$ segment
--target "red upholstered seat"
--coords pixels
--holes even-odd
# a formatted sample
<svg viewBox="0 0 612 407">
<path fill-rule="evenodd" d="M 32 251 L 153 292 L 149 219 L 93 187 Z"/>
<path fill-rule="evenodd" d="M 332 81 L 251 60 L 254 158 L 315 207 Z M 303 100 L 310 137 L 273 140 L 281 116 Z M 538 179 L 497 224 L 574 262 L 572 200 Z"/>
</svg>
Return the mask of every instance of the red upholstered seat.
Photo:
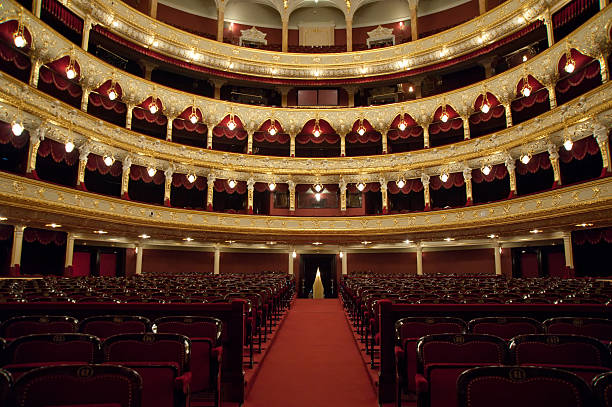
<svg viewBox="0 0 612 407">
<path fill-rule="evenodd" d="M 142 380 L 134 370 L 122 366 L 92 365 L 61 365 L 38 368 L 26 373 L 15 382 L 13 393 L 17 405 L 24 407 L 59 406 L 116 407 L 141 407 Z"/>
<path fill-rule="evenodd" d="M 103 339 L 107 338 L 114 335 L 128 333 L 141 333 L 151 332 L 151 323 L 149 319 L 141 316 L 125 315 L 107 315 L 103 316 L 95 316 L 83 319 L 78 326 L 79 332 L 91 334 Z"/>
<path fill-rule="evenodd" d="M 38 315 L 36 316 L 20 316 L 9 319 L 0 325 L 0 336 L 10 339 L 32 334 L 53 333 L 72 333 L 76 332 L 78 320 L 68 316 L 58 316 Z"/>
<path fill-rule="evenodd" d="M 589 336 L 596 338 L 602 341 L 612 342 L 612 320 L 600 318 L 566 317 L 550 318 L 543 323 L 548 333 L 553 334 L 571 334 Z"/>
<path fill-rule="evenodd" d="M 0 368 L 0 405 L 4 406 L 8 404 L 8 398 L 13 384 L 13 380 L 11 374 L 6 370 Z"/>
<path fill-rule="evenodd" d="M 471 320 L 468 324 L 468 332 L 478 334 L 488 334 L 497 336 L 502 338 L 508 340 L 518 335 L 543 333 L 543 328 L 541 323 L 534 319 L 526 317 L 485 317 Z"/>
<path fill-rule="evenodd" d="M 495 366 L 473 368 L 462 373 L 457 380 L 458 407 L 540 407 L 544 406 L 565 407 L 592 407 L 592 398 L 588 387 L 584 380 L 569 372 L 563 370 L 540 367 Z"/>
<path fill-rule="evenodd" d="M 143 406 L 169 407 L 184 406 L 189 397 L 191 378 L 191 373 L 189 369 L 192 343 L 186 336 L 168 333 L 158 334 L 148 333 L 146 334 L 119 334 L 106 339 L 102 346 L 105 363 L 114 363 L 135 369 L 142 377 L 143 383 L 143 394 L 142 398 Z"/>
<path fill-rule="evenodd" d="M 593 391 L 596 401 L 598 407 L 612 407 L 612 372 L 608 372 L 600 375 L 594 378 L 592 383 Z"/>
<path fill-rule="evenodd" d="M 506 359 L 506 344 L 504 340 L 495 336 L 479 334 L 442 334 L 440 335 L 429 335 L 420 339 L 417 346 L 417 350 L 419 363 L 418 370 L 415 380 L 419 406 L 424 407 L 428 406 L 435 407 L 453 407 L 457 406 L 456 391 L 456 380 L 462 372 L 471 368 L 486 365 L 502 365 Z"/>
</svg>

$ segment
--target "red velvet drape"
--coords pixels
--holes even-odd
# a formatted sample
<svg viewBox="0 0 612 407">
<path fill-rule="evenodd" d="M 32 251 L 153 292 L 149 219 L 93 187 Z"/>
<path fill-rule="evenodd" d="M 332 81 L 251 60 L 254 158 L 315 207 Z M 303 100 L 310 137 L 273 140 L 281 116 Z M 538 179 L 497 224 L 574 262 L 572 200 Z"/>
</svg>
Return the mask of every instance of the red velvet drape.
<svg viewBox="0 0 612 407">
<path fill-rule="evenodd" d="M 464 185 L 465 181 L 462 173 L 450 173 L 447 181 L 443 183 L 439 176 L 434 176 L 430 178 L 430 189 L 435 190 L 439 190 L 440 188 L 449 189 L 453 187 L 460 187 Z"/>
<path fill-rule="evenodd" d="M 491 172 L 487 175 L 484 174 L 481 169 L 476 169 L 472 170 L 472 182 L 478 183 L 487 182 L 492 182 L 495 180 L 500 180 L 505 178 L 508 174 L 507 167 L 503 164 L 492 165 Z"/>
<path fill-rule="evenodd" d="M 36 242 L 40 243 L 44 245 L 53 244 L 60 246 L 64 245 L 66 242 L 67 234 L 64 232 L 51 230 L 39 229 L 27 227 L 24 232 L 24 240 L 29 243 Z"/>
<path fill-rule="evenodd" d="M 111 166 L 107 166 L 103 161 L 103 157 L 92 153 L 91 152 L 88 156 L 86 167 L 89 171 L 95 171 L 103 175 L 110 174 L 115 177 L 121 176 L 122 172 L 122 165 L 121 161 L 115 160 Z"/>
<path fill-rule="evenodd" d="M 578 230 L 573 233 L 573 243 L 578 245 L 591 244 L 597 244 L 603 242 L 612 243 L 612 228 L 600 228 L 598 229 L 582 230 Z"/>
<path fill-rule="evenodd" d="M 574 159 L 583 160 L 588 152 L 589 155 L 596 155 L 600 153 L 599 145 L 594 138 L 590 136 L 574 142 L 572 148 L 569 152 L 562 147 L 559 151 L 559 156 L 560 160 L 564 163 L 569 163 Z"/>
<path fill-rule="evenodd" d="M 221 179 L 216 179 L 214 183 L 214 190 L 218 192 L 225 192 L 229 194 L 237 193 L 240 194 L 245 194 L 247 191 L 247 186 L 246 181 L 237 181 L 235 188 L 230 188 L 227 180 Z"/>
<path fill-rule="evenodd" d="M 533 174 L 539 171 L 540 169 L 545 170 L 551 168 L 551 164 L 548 152 L 542 152 L 544 153 L 537 154 L 532 157 L 528 164 L 524 164 L 520 161 L 521 160 L 517 161 L 516 170 L 517 174 L 524 175 L 528 172 Z"/>
<path fill-rule="evenodd" d="M 29 135 L 26 130 L 19 136 L 15 136 L 12 131 L 10 123 L 0 121 L 0 144 L 6 144 L 11 143 L 15 148 L 20 149 L 27 145 L 29 140 Z"/>
<path fill-rule="evenodd" d="M 146 183 L 150 183 L 152 182 L 158 185 L 162 184 L 165 180 L 165 176 L 163 171 L 158 169 L 153 177 L 150 176 L 147 171 L 147 168 L 142 166 L 132 164 L 130 168 L 130 178 L 134 181 L 141 180 Z"/>
<path fill-rule="evenodd" d="M 207 187 L 207 179 L 199 175 L 193 183 L 189 182 L 185 174 L 173 174 L 172 185 L 177 188 L 181 187 L 190 190 L 194 188 L 200 191 L 204 191 Z"/>
<path fill-rule="evenodd" d="M 66 152 L 65 145 L 56 141 L 47 138 L 41 142 L 38 151 L 38 155 L 42 157 L 46 157 L 50 155 L 55 162 L 59 163 L 63 161 L 69 166 L 74 165 L 77 161 L 79 157 L 79 153 L 76 149 L 69 153 Z"/>
<path fill-rule="evenodd" d="M 390 194 L 399 194 L 397 193 L 407 194 L 411 192 L 419 192 L 423 190 L 423 185 L 420 179 L 409 179 L 404 181 L 407 183 L 400 189 L 395 182 L 388 182 L 387 189 Z"/>
</svg>

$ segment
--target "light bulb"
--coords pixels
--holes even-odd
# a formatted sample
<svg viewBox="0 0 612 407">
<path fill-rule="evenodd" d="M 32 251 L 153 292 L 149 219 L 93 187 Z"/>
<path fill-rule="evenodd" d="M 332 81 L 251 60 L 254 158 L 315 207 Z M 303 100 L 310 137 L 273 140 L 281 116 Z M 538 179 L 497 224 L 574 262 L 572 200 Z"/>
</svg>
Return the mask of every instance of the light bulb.
<svg viewBox="0 0 612 407">
<path fill-rule="evenodd" d="M 448 173 L 444 172 L 440 175 L 440 178 L 442 182 L 447 182 L 449 178 L 449 177 Z"/>
<path fill-rule="evenodd" d="M 71 80 L 75 78 L 76 76 L 76 72 L 73 66 L 71 65 L 70 64 L 66 70 L 66 74 L 67 78 Z"/>
<path fill-rule="evenodd" d="M 269 186 L 269 190 L 272 191 L 274 191 L 276 187 L 276 184 L 274 182 L 270 182 L 268 186 Z"/>
<path fill-rule="evenodd" d="M 65 150 L 68 154 L 69 153 L 73 151 L 75 146 L 73 142 L 69 141 L 65 143 Z"/>
<path fill-rule="evenodd" d="M 414 92 L 414 90 L 413 86 L 409 86 L 408 90 L 410 93 Z"/>
<path fill-rule="evenodd" d="M 400 131 L 404 131 L 407 127 L 407 126 L 404 120 L 401 120 L 398 126 L 398 127 Z"/>
<path fill-rule="evenodd" d="M 237 126 L 234 120 L 232 119 L 228 122 L 227 126 L 230 131 L 233 131 L 236 127 Z"/>
<path fill-rule="evenodd" d="M 575 63 L 572 59 L 568 59 L 564 68 L 564 70 L 568 73 L 572 73 L 575 69 Z"/>
<path fill-rule="evenodd" d="M 23 124 L 19 121 L 13 121 L 11 124 L 11 129 L 13 133 L 15 136 L 19 136 L 23 133 L 24 129 L 24 128 Z"/>
<path fill-rule="evenodd" d="M 491 165 L 487 164 L 482 167 L 482 172 L 485 176 L 489 175 L 492 169 Z"/>
<path fill-rule="evenodd" d="M 318 183 L 314 185 L 314 189 L 317 193 L 322 191 L 323 190 L 323 186 L 320 184 Z"/>
<path fill-rule="evenodd" d="M 361 193 L 365 188 L 365 183 L 361 182 L 359 182 L 356 186 L 356 187 Z"/>
<path fill-rule="evenodd" d="M 294 260 L 297 256 L 297 254 L 295 250 L 292 252 L 292 258 L 294 258 Z"/>
<path fill-rule="evenodd" d="M 521 154 L 520 161 L 524 164 L 528 164 L 531 158 L 529 154 L 523 154 L 522 156 Z"/>
<path fill-rule="evenodd" d="M 343 252 L 341 252 L 343 251 L 339 252 L 339 257 L 342 258 L 343 258 Z"/>
<path fill-rule="evenodd" d="M 108 96 L 109 100 L 114 101 L 117 97 L 118 96 L 117 93 L 114 88 L 111 88 L 108 93 Z"/>
<path fill-rule="evenodd" d="M 147 170 L 148 175 L 151 177 L 152 177 L 156 174 L 157 170 L 156 169 L 152 167 L 148 167 Z"/>
<path fill-rule="evenodd" d="M 112 156 L 108 156 L 108 155 L 103 157 L 103 161 L 107 167 L 113 165 L 114 161 L 114 158 Z"/>
<path fill-rule="evenodd" d="M 315 196 L 316 201 L 319 202 L 320 202 L 321 198 L 321 194 L 320 193 L 316 193 Z"/>
<path fill-rule="evenodd" d="M 406 185 L 406 181 L 403 179 L 399 179 L 396 183 L 397 187 L 401 189 Z"/>
<path fill-rule="evenodd" d="M 444 123 L 446 123 L 448 121 L 449 117 L 447 113 L 445 112 L 443 112 L 440 117 L 440 120 Z"/>
<path fill-rule="evenodd" d="M 522 95 L 525 97 L 529 97 L 531 93 L 531 87 L 528 85 L 524 85 L 521 91 Z"/>
<path fill-rule="evenodd" d="M 366 131 L 364 127 L 362 126 L 360 126 L 357 131 L 357 133 L 361 136 L 363 136 L 364 135 Z"/>
<path fill-rule="evenodd" d="M 488 103 L 483 103 L 481 107 L 481 109 L 482 113 L 486 114 L 490 111 L 490 107 Z"/>
<path fill-rule="evenodd" d="M 274 136 L 277 132 L 277 130 L 273 123 L 271 127 L 269 127 L 268 131 L 270 135 Z"/>
<path fill-rule="evenodd" d="M 187 181 L 188 179 L 189 183 L 194 183 L 197 177 L 195 174 L 188 174 L 187 177 Z"/>
<path fill-rule="evenodd" d="M 27 45 L 27 41 L 21 30 L 16 31 L 13 36 L 14 38 L 14 43 L 17 48 L 22 48 L 26 46 Z"/>
<path fill-rule="evenodd" d="M 318 138 L 319 136 L 320 138 L 321 133 L 319 129 L 317 128 L 316 127 L 313 133 L 314 137 Z"/>
<path fill-rule="evenodd" d="M 572 149 L 573 145 L 573 144 L 572 140 L 568 138 L 564 141 L 563 145 L 566 150 L 566 151 L 570 151 Z"/>
<path fill-rule="evenodd" d="M 151 114 L 154 114 L 158 112 L 158 107 L 156 101 L 157 100 L 153 100 L 149 105 L 149 110 Z"/>
<path fill-rule="evenodd" d="M 526 62 L 528 58 L 527 55 L 523 55 L 522 57 L 522 61 L 525 62 Z"/>
<path fill-rule="evenodd" d="M 192 124 L 196 124 L 198 122 L 198 118 L 197 114 L 193 113 L 189 116 L 189 119 Z"/>
<path fill-rule="evenodd" d="M 231 179 L 228 182 L 228 186 L 233 189 L 234 188 L 236 187 L 237 183 L 235 180 Z"/>
</svg>

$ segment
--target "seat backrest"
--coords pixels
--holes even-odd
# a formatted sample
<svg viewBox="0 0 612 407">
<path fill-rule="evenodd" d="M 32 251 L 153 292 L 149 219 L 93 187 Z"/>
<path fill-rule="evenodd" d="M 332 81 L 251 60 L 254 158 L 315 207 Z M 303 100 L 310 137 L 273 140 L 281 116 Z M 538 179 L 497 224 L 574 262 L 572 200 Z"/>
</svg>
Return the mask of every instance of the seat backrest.
<svg viewBox="0 0 612 407">
<path fill-rule="evenodd" d="M 418 342 L 417 347 L 417 351 L 419 363 L 423 366 L 433 363 L 494 363 L 503 364 L 506 360 L 506 342 L 501 338 L 495 336 L 482 334 L 438 334 L 423 336 Z"/>
<path fill-rule="evenodd" d="M 395 323 L 396 337 L 399 343 L 402 343 L 404 339 L 413 338 L 419 338 L 426 335 L 449 333 L 465 333 L 466 329 L 466 326 L 464 321 L 458 318 L 446 317 L 407 317 L 399 320 Z"/>
<path fill-rule="evenodd" d="M 13 389 L 15 404 L 24 407 L 35 407 L 57 405 L 106 405 L 126 407 L 141 407 L 141 401 L 142 382 L 140 376 L 132 369 L 114 365 L 64 365 L 43 367 L 32 370 L 22 375 L 15 383 Z"/>
<path fill-rule="evenodd" d="M 592 384 L 593 391 L 598 407 L 612 407 L 612 372 L 607 372 L 609 373 L 604 373 L 594 378 Z"/>
<path fill-rule="evenodd" d="M 91 334 L 103 339 L 114 335 L 128 333 L 144 333 L 151 332 L 151 321 L 147 318 L 141 316 L 127 315 L 104 315 L 102 316 L 94 316 L 83 319 L 78 326 L 79 332 Z"/>
<path fill-rule="evenodd" d="M 221 320 L 213 317 L 193 316 L 171 316 L 155 319 L 153 326 L 154 332 L 161 333 L 175 333 L 187 336 L 191 339 L 196 338 L 206 338 L 211 339 L 212 343 L 216 345 L 219 343 L 223 328 L 223 324 Z"/>
<path fill-rule="evenodd" d="M 4 364 L 36 363 L 53 362 L 71 362 L 96 363 L 100 357 L 101 343 L 97 337 L 88 334 L 72 333 L 66 334 L 37 334 L 18 337 L 9 344 L 5 352 Z"/>
<path fill-rule="evenodd" d="M 2 323 L 0 327 L 0 336 L 7 338 L 16 338 L 22 336 L 33 334 L 48 333 L 72 333 L 76 332 L 77 324 L 77 319 L 69 316 L 59 316 L 37 315 L 35 316 L 20 316 L 11 318 Z"/>
<path fill-rule="evenodd" d="M 546 328 L 546 332 L 552 334 L 571 334 L 589 336 L 605 341 L 612 342 L 612 320 L 600 318 L 566 317 L 558 317 L 556 318 L 547 319 L 543 324 Z"/>
<path fill-rule="evenodd" d="M 102 345 L 103 358 L 107 362 L 172 362 L 178 364 L 179 375 L 189 370 L 191 342 L 189 338 L 183 335 L 171 333 L 148 333 L 144 334 L 121 334 L 112 336 L 106 339 Z"/>
<path fill-rule="evenodd" d="M 607 348 L 599 341 L 591 337 L 571 335 L 534 334 L 532 335 L 520 335 L 512 339 L 509 346 L 511 362 L 515 364 L 555 364 L 572 365 L 595 366 L 611 366 L 610 354 Z"/>
<path fill-rule="evenodd" d="M 0 369 L 0 405 L 4 406 L 8 405 L 8 398 L 12 388 L 13 382 L 11 374 L 7 371 L 3 369 Z"/>
<path fill-rule="evenodd" d="M 592 398 L 587 384 L 579 377 L 567 371 L 541 367 L 487 366 L 470 369 L 462 373 L 457 380 L 458 407 L 514 407 L 518 406 L 527 407 L 553 406 L 558 407 L 587 407 L 592 406 Z"/>
<path fill-rule="evenodd" d="M 485 317 L 471 320 L 468 324 L 468 332 L 479 334 L 488 334 L 497 336 L 502 338 L 508 340 L 517 335 L 543 333 L 543 328 L 541 323 L 534 319 L 526 317 Z"/>
</svg>

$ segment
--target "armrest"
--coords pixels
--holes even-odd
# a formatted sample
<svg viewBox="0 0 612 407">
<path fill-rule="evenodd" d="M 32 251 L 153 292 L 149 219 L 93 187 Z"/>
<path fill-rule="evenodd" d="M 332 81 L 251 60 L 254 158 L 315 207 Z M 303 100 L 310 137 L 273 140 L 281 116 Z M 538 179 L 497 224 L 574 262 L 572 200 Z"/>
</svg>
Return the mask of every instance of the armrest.
<svg viewBox="0 0 612 407">
<path fill-rule="evenodd" d="M 429 392 L 429 383 L 427 379 L 422 374 L 418 373 L 415 376 L 416 391 L 417 395 L 421 395 L 426 394 Z"/>
<path fill-rule="evenodd" d="M 192 373 L 190 372 L 185 372 L 184 374 L 175 378 L 175 384 L 181 388 L 184 394 L 189 394 L 189 391 L 192 379 Z"/>
</svg>

